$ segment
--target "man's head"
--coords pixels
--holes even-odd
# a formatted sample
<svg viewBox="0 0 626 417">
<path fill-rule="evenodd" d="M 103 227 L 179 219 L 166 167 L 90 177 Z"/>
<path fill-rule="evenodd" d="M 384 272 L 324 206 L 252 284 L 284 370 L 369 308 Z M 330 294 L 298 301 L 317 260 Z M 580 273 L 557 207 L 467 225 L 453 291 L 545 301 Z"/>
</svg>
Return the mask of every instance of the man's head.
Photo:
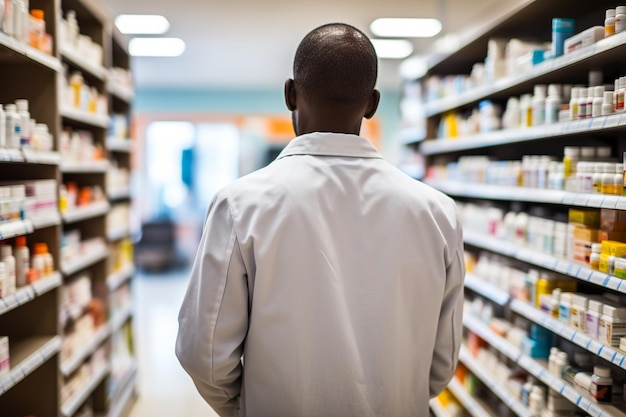
<svg viewBox="0 0 626 417">
<path fill-rule="evenodd" d="M 369 118 L 374 115 L 381 95 L 375 89 L 377 74 L 377 57 L 371 42 L 364 33 L 349 25 L 336 23 L 321 26 L 307 34 L 300 44 L 296 52 L 293 69 L 294 79 L 287 80 L 285 84 L 285 98 L 288 109 L 293 112 L 294 128 L 298 135 L 315 131 L 359 134 L 362 117 Z"/>
</svg>

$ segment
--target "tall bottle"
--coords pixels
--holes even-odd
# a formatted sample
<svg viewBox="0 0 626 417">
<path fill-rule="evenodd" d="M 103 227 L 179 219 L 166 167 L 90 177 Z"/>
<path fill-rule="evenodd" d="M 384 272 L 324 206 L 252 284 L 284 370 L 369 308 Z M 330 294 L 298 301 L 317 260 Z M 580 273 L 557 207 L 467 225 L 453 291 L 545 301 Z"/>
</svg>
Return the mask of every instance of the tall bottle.
<svg viewBox="0 0 626 417">
<path fill-rule="evenodd" d="M 18 236 L 15 241 L 16 245 L 15 249 L 16 271 L 16 284 L 18 288 L 27 285 L 27 279 L 28 271 L 30 267 L 30 253 L 29 249 L 27 245 L 25 236 Z"/>
<path fill-rule="evenodd" d="M 592 117 L 597 117 L 602 115 L 603 104 L 604 102 L 603 98 L 604 92 L 604 86 L 597 86 L 593 88 L 594 92 L 594 95 L 592 103 Z"/>
<path fill-rule="evenodd" d="M 578 117 L 578 104 L 579 92 L 580 88 L 578 87 L 572 87 L 571 91 L 571 95 L 569 104 L 570 114 L 570 120 L 576 120 Z"/>
<path fill-rule="evenodd" d="M 578 119 L 585 119 L 587 115 L 588 88 L 587 90 L 587 88 L 580 87 L 578 91 Z"/>
<path fill-rule="evenodd" d="M 28 110 L 29 105 L 28 100 L 24 99 L 20 99 L 15 102 L 17 110 L 17 113 L 20 118 L 20 147 L 29 147 L 30 143 L 31 131 L 30 127 L 31 123 L 31 119 L 30 114 Z"/>
<path fill-rule="evenodd" d="M 8 148 L 17 149 L 19 148 L 20 135 L 19 115 L 18 117 L 16 105 L 12 104 L 7 104 L 5 107 L 5 118 L 6 122 L 5 126 L 6 138 L 6 143 Z"/>
<path fill-rule="evenodd" d="M 543 125 L 545 121 L 546 92 L 546 85 L 535 85 L 534 90 L 534 94 L 532 100 L 532 126 L 536 126 Z"/>
<path fill-rule="evenodd" d="M 545 123 L 548 124 L 555 123 L 559 121 L 559 113 L 562 101 L 561 96 L 561 86 L 557 84 L 550 84 L 548 87 L 548 96 L 545 101 Z"/>
<path fill-rule="evenodd" d="M 0 260 L 5 264 L 6 272 L 6 292 L 5 296 L 10 295 L 14 293 L 16 289 L 16 262 L 15 258 L 12 253 L 12 247 L 9 245 L 0 245 Z"/>
</svg>

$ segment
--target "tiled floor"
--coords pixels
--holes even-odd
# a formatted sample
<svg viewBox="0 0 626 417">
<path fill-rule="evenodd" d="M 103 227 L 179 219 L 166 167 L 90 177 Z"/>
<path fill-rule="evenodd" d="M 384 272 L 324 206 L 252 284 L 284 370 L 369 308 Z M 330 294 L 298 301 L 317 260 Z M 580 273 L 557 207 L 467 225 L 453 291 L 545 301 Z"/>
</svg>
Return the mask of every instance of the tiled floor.
<svg viewBox="0 0 626 417">
<path fill-rule="evenodd" d="M 190 379 L 180 366 L 175 356 L 174 349 L 178 326 L 177 317 L 187 283 L 188 271 L 184 270 L 162 274 L 138 274 L 134 280 L 135 318 L 135 332 L 139 371 L 138 399 L 130 414 L 130 417 L 212 417 L 217 416 L 198 394 Z"/>
</svg>

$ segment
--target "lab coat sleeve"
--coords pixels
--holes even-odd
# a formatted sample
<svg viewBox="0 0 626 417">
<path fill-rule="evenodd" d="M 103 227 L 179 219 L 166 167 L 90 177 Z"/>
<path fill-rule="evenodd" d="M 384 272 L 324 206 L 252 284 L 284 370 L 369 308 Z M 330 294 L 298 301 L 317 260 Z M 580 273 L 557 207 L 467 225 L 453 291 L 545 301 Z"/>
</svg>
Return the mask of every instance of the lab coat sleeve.
<svg viewBox="0 0 626 417">
<path fill-rule="evenodd" d="M 431 398 L 436 397 L 446 386 L 452 378 L 457 364 L 462 338 L 462 317 L 464 297 L 464 282 L 465 270 L 462 233 L 462 226 L 457 219 L 457 232 L 452 261 L 446 271 L 446 281 L 437 330 L 437 337 L 431 365 L 429 390 Z"/>
<path fill-rule="evenodd" d="M 227 200 L 216 197 L 209 208 L 199 248 L 193 265 L 189 285 L 179 315 L 179 328 L 176 346 L 176 354 L 182 366 L 191 377 L 200 394 L 220 416 L 231 416 L 236 415 L 241 388 L 242 368 L 241 358 L 248 326 L 248 296 L 247 277 Z"/>
</svg>

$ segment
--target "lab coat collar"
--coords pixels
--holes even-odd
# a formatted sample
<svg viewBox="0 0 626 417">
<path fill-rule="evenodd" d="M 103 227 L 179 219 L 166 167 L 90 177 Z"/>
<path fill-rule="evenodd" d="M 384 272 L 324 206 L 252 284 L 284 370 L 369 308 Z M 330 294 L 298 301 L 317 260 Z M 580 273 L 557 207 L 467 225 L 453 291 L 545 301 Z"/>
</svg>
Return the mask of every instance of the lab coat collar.
<svg viewBox="0 0 626 417">
<path fill-rule="evenodd" d="M 296 137 L 291 141 L 279 155 L 277 159 L 295 155 L 307 155 L 330 156 L 346 157 L 365 158 L 377 158 L 382 159 L 382 156 L 367 139 L 356 135 L 324 132 L 315 132 Z"/>
</svg>

